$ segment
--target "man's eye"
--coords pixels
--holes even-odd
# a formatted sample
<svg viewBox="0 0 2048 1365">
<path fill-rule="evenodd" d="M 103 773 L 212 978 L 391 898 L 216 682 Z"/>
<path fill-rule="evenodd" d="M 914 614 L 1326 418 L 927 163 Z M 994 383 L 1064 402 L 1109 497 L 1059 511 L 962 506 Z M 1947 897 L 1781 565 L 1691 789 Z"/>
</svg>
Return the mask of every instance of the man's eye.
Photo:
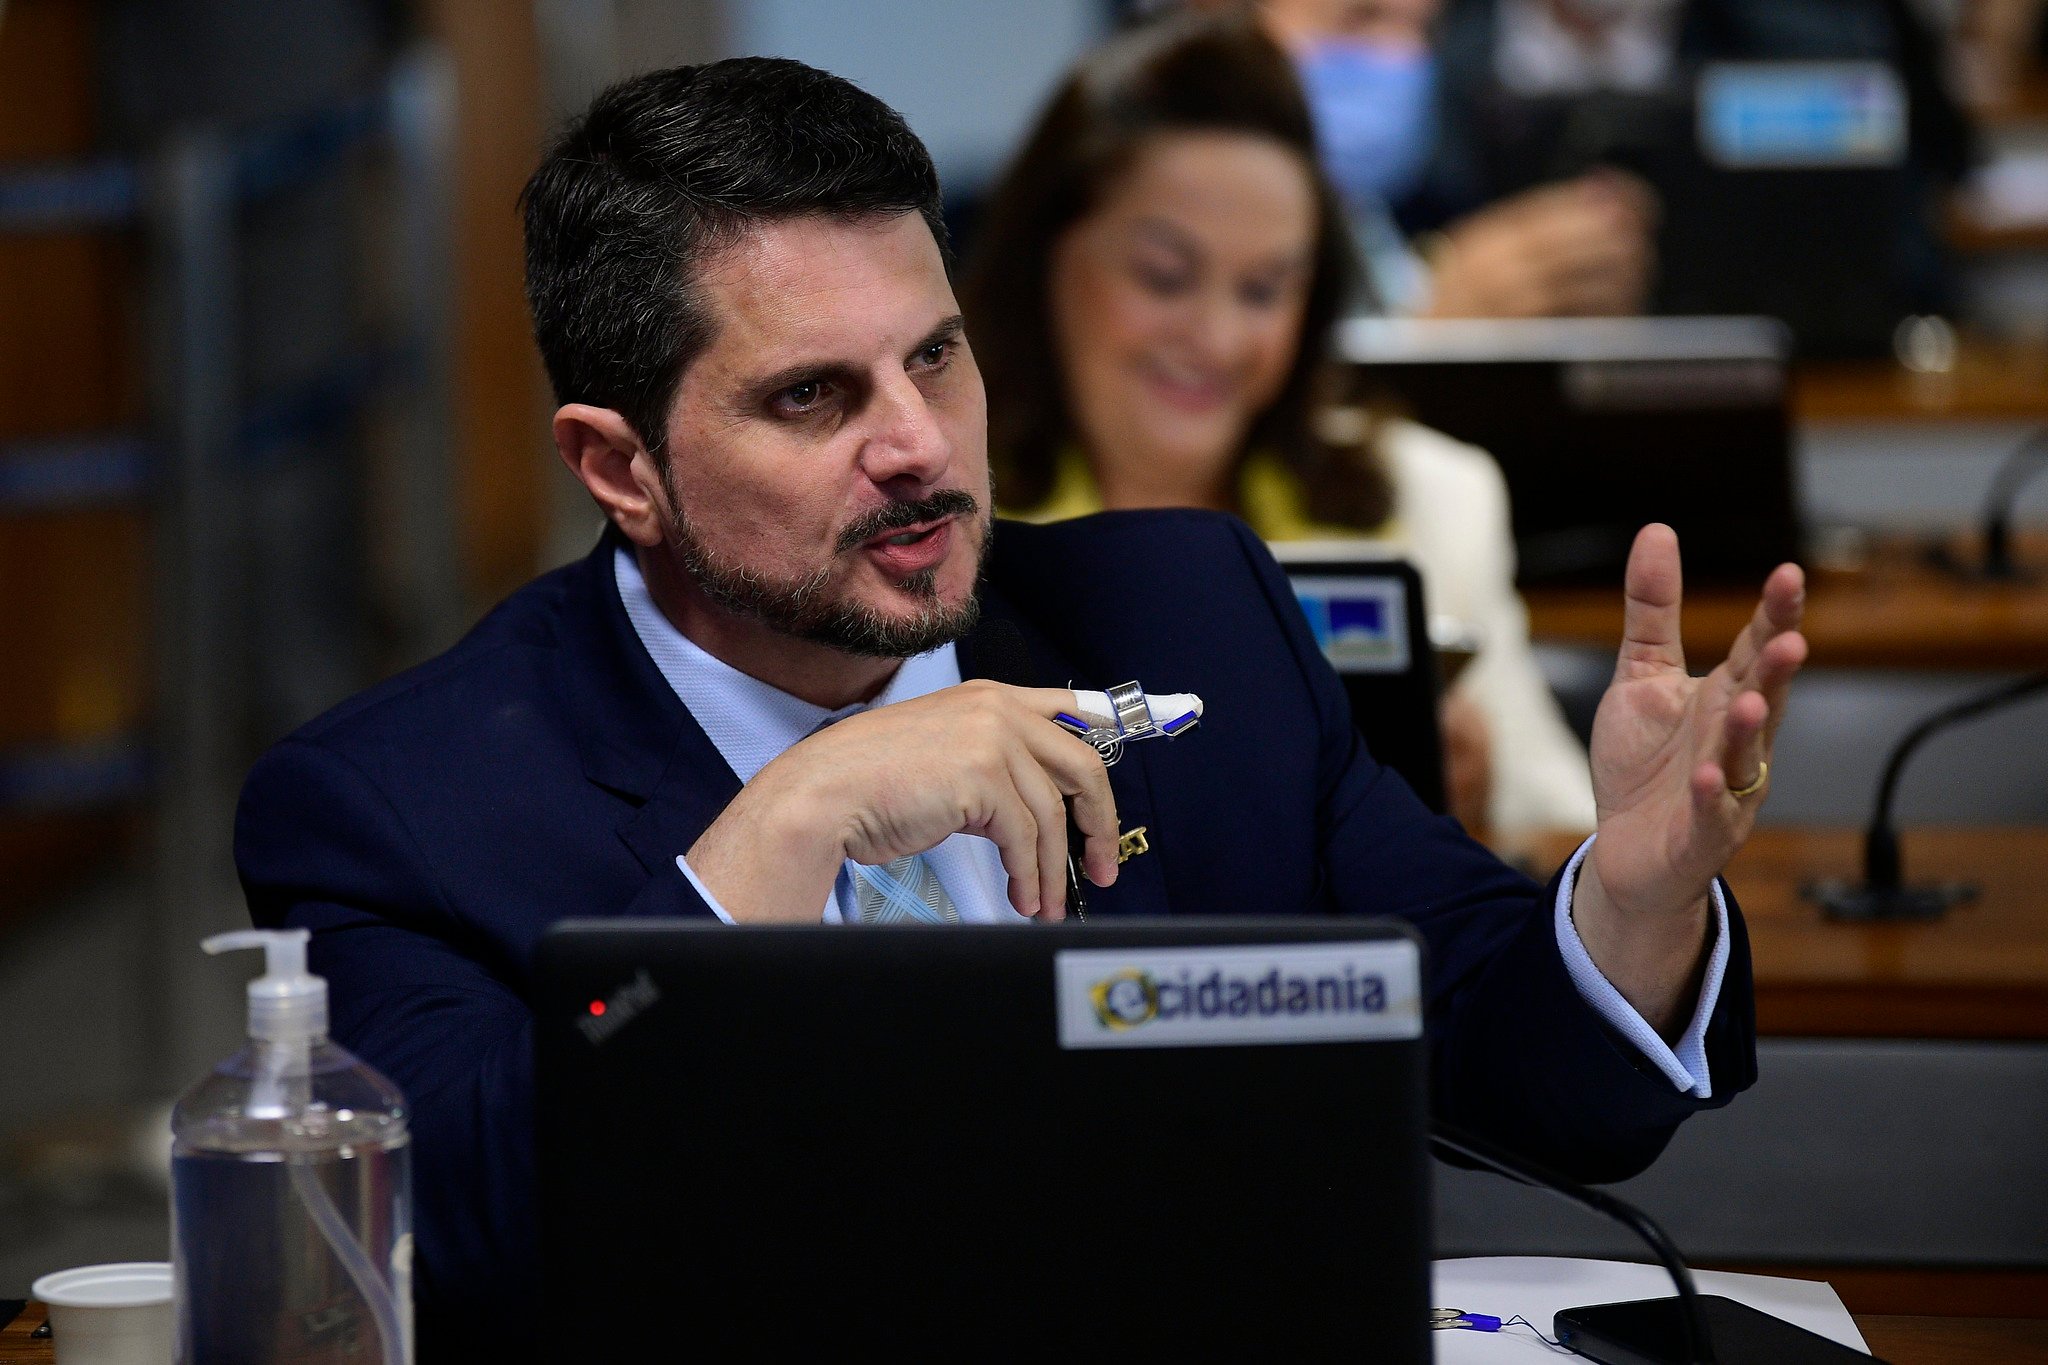
<svg viewBox="0 0 2048 1365">
<path fill-rule="evenodd" d="M 950 343 L 942 341 L 933 343 L 921 349 L 916 356 L 919 363 L 927 368 L 937 368 L 945 364 L 949 356 Z"/>
<path fill-rule="evenodd" d="M 830 396 L 831 390 L 828 381 L 805 381 L 789 386 L 777 393 L 771 402 L 771 409 L 784 416 L 803 416 L 820 410 Z"/>
</svg>

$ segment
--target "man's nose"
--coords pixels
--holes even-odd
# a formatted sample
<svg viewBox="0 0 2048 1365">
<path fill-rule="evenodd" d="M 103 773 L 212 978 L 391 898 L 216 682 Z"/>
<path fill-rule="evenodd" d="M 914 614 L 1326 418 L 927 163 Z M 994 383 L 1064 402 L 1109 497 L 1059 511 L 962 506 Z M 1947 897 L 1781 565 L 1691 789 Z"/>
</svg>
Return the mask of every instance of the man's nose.
<svg viewBox="0 0 2048 1365">
<path fill-rule="evenodd" d="M 949 466 L 953 454 L 951 442 L 921 388 L 906 375 L 877 392 L 874 408 L 874 429 L 862 449 L 861 462 L 864 473 L 878 486 L 905 485 L 921 488 L 937 482 Z"/>
</svg>

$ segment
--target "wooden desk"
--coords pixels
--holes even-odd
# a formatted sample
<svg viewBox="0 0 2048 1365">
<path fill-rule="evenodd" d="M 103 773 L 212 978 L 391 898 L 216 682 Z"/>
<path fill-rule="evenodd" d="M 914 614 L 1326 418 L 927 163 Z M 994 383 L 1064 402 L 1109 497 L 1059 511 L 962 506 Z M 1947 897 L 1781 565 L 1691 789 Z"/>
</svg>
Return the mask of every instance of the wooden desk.
<svg viewBox="0 0 2048 1365">
<path fill-rule="evenodd" d="M 2025 670 L 2048 667 L 2048 577 L 2029 583 L 1989 583 L 1964 579 L 1934 567 L 1910 544 L 1895 542 L 1876 545 L 1866 566 L 1853 570 L 1816 569 L 1810 573 L 1805 631 L 1812 649 L 1810 666 Z M 1525 593 L 1534 639 L 1614 649 L 1621 637 L 1622 596 L 1618 585 L 1598 588 L 1536 588 Z M 1702 588 L 1687 592 L 1682 619 L 1688 664 L 1702 671 L 1719 661 L 1752 612 L 1757 599 L 1754 589 Z M 2014 552 L 2019 563 L 2048 567 L 2048 536 L 2030 535 L 2017 539 Z"/>
<path fill-rule="evenodd" d="M 1873 1353 L 1895 1365 L 2021 1365 L 2025 1362 L 2048 1362 L 2048 1319 L 1938 1318 L 1873 1315 L 1858 1315 L 1856 1321 Z"/>
<path fill-rule="evenodd" d="M 1751 938 L 1760 1033 L 1779 1036 L 2048 1040 L 2048 828 L 1911 830 L 1904 836 L 1903 853 L 1908 876 L 1968 880 L 1983 887 L 1979 899 L 1930 924 L 1833 924 L 1798 894 L 1801 884 L 1821 877 L 1855 877 L 1860 869 L 1860 835 L 1852 831 L 1759 829 L 1726 874 L 1742 907 Z M 1547 872 L 1576 847 L 1577 836 L 1546 836 L 1526 847 L 1533 864 Z"/>
<path fill-rule="evenodd" d="M 49 1340 L 31 1340 L 30 1334 L 47 1319 L 47 1309 L 41 1304 L 32 1300 L 21 1315 L 0 1332 L 0 1365 L 55 1365 L 54 1347 Z"/>
<path fill-rule="evenodd" d="M 2020 1362 L 2048 1360 L 2048 1319 L 1943 1318 L 1857 1315 L 1856 1322 L 1874 1352 L 1895 1365 L 2016 1365 Z M 54 1347 L 49 1340 L 31 1341 L 28 1335 L 45 1319 L 46 1309 L 33 1302 L 23 1314 L 0 1333 L 0 1365 L 55 1365 Z"/>
<path fill-rule="evenodd" d="M 1791 404 L 1794 420 L 1800 423 L 1859 421 L 1963 421 L 2048 419 L 2048 348 L 2035 344 L 2000 344 L 1964 338 L 1953 370 L 1942 374 L 1918 374 L 1890 359 L 1799 363 L 1793 373 Z"/>
</svg>

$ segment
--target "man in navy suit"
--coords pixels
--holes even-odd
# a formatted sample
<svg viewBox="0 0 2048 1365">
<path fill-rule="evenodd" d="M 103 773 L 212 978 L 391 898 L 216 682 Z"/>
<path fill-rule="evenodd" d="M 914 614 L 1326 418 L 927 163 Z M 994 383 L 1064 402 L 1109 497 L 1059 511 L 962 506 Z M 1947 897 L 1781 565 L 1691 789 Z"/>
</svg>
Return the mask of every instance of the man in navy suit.
<svg viewBox="0 0 2048 1365">
<path fill-rule="evenodd" d="M 991 524 L 982 387 L 945 271 L 936 179 L 923 149 L 893 112 L 844 82 L 791 62 L 748 59 L 649 74 L 606 92 L 542 165 L 526 193 L 529 298 L 559 407 L 553 435 L 610 524 L 594 554 L 519 591 L 448 653 L 325 715 L 272 750 L 249 777 L 237 825 L 237 859 L 256 921 L 310 927 L 314 968 L 331 981 L 334 1035 L 400 1084 L 413 1104 L 421 1319 L 470 1344 L 518 1326 L 535 1277 L 530 962 L 539 935 L 565 915 L 714 916 L 737 923 L 920 917 L 1018 921 L 1066 914 L 1067 807 L 1082 832 L 1088 914 L 1402 914 L 1428 937 L 1434 1080 L 1440 1112 L 1589 1177 L 1614 1178 L 1644 1166 L 1687 1112 L 1724 1101 L 1754 1078 L 1751 998 L 1741 921 L 1714 878 L 1754 820 L 1774 719 L 1802 656 L 1798 570 L 1781 568 L 1726 664 L 1695 680 L 1679 656 L 1677 543 L 1665 528 L 1645 531 L 1628 572 L 1628 636 L 1593 738 L 1601 833 L 1544 890 L 1505 867 L 1369 757 L 1281 574 L 1243 525 L 1214 513 L 1123 513 L 1045 528 Z M 1101 688 L 1130 678 L 1203 696 L 1208 712 L 1194 735 L 1134 747 L 1114 769 L 1053 718 L 1078 704 L 1064 683 Z M 1120 831 L 1141 826 L 1152 848 L 1118 866 Z"/>
</svg>

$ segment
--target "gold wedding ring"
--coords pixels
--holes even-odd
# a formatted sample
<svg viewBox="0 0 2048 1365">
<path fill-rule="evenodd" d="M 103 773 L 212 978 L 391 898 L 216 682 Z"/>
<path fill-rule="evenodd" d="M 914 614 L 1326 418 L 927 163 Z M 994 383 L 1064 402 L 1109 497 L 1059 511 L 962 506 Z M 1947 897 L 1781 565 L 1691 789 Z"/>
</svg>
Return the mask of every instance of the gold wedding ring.
<svg viewBox="0 0 2048 1365">
<path fill-rule="evenodd" d="M 1769 776 L 1769 764 L 1767 760 L 1759 760 L 1759 770 L 1755 778 L 1748 784 L 1739 788 L 1729 787 L 1729 795 L 1739 800 L 1755 794 L 1763 788 Z"/>
</svg>

